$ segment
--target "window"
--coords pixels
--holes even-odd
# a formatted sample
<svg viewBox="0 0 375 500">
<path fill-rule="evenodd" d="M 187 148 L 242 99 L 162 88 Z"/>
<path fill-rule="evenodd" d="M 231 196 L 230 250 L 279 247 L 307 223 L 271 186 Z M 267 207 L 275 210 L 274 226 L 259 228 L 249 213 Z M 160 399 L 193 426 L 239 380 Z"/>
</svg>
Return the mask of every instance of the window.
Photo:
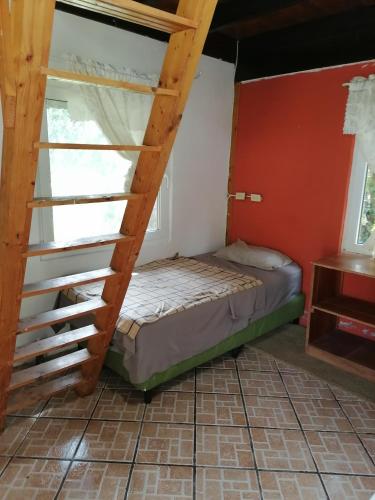
<svg viewBox="0 0 375 500">
<path fill-rule="evenodd" d="M 366 244 L 375 228 L 375 175 L 374 171 L 370 169 L 365 159 L 358 140 L 357 140 L 353 157 L 353 161 L 345 223 L 344 230 L 343 245 L 343 250 L 357 253 L 370 254 L 371 252 Z"/>
<path fill-rule="evenodd" d="M 131 166 L 131 162 L 115 151 L 66 150 L 52 149 L 40 159 L 38 186 L 40 196 L 65 196 L 118 193 L 124 191 L 124 181 L 126 172 Z M 104 203 L 61 206 L 42 209 L 42 227 L 44 240 L 69 240 L 85 237 L 118 232 L 126 205 L 126 201 Z M 71 120 L 66 101 L 61 100 L 47 99 L 45 120 L 47 127 L 48 141 L 54 142 L 110 144 L 94 120 L 78 122 Z M 152 213 L 146 235 L 146 240 L 168 238 L 169 214 L 168 206 L 169 204 L 168 179 L 165 177 Z"/>
</svg>

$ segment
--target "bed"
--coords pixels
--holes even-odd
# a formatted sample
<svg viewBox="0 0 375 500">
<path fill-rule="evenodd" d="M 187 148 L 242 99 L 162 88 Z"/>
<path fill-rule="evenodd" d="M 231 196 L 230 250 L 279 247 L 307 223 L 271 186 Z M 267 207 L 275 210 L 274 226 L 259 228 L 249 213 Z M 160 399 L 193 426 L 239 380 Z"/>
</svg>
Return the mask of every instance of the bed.
<svg viewBox="0 0 375 500">
<path fill-rule="evenodd" d="M 241 290 L 213 300 L 203 301 L 194 307 L 186 308 L 174 314 L 167 314 L 156 321 L 143 323 L 137 330 L 136 335 L 125 334 L 117 328 L 105 361 L 106 365 L 137 388 L 148 393 L 153 388 L 197 366 L 236 348 L 253 339 L 284 324 L 295 320 L 304 313 L 304 297 L 301 291 L 301 269 L 295 262 L 273 271 L 265 271 L 257 268 L 234 263 L 215 257 L 211 253 L 193 257 L 195 262 L 256 279 L 256 285 L 246 286 Z M 86 290 L 70 289 L 60 294 L 57 303 L 58 308 L 95 296 L 99 291 L 88 284 Z M 74 320 L 71 326 L 77 328 L 90 322 L 86 319 Z"/>
</svg>

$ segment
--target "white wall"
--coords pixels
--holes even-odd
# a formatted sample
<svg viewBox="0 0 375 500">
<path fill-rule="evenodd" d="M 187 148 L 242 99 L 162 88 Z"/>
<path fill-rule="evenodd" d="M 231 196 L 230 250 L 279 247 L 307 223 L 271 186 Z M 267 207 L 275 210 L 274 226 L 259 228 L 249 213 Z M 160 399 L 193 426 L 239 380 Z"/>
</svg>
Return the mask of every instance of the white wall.
<svg viewBox="0 0 375 500">
<path fill-rule="evenodd" d="M 173 155 L 172 223 L 170 241 L 145 243 L 138 263 L 172 255 L 176 252 L 188 256 L 214 250 L 224 243 L 226 220 L 226 200 L 233 98 L 233 65 L 203 55 L 200 65 L 201 76 L 195 80 L 176 140 Z M 128 67 L 145 73 L 159 73 L 164 55 L 166 44 L 128 32 L 56 11 L 50 66 L 65 53 L 70 53 L 123 67 Z M 29 260 L 26 278 L 27 282 L 106 266 L 111 255 L 107 251 L 41 261 L 39 257 Z M 28 299 L 23 306 L 23 315 L 47 309 L 53 305 L 53 297 L 47 296 L 36 299 Z M 31 240 L 37 243 L 40 239 L 40 228 L 36 209 L 33 220 Z"/>
</svg>

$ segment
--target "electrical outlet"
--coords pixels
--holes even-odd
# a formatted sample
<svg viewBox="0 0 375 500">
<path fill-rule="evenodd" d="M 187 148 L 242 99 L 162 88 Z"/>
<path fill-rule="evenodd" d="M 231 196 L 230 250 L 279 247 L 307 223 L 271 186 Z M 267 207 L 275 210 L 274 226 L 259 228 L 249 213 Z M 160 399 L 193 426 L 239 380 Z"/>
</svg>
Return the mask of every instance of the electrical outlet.
<svg viewBox="0 0 375 500">
<path fill-rule="evenodd" d="M 235 195 L 235 199 L 238 200 L 245 200 L 246 198 L 246 193 L 244 192 L 236 192 Z"/>
<path fill-rule="evenodd" d="M 263 198 L 261 194 L 256 194 L 252 193 L 251 195 L 250 193 L 250 197 L 251 201 L 256 202 L 260 202 L 264 199 Z"/>
</svg>

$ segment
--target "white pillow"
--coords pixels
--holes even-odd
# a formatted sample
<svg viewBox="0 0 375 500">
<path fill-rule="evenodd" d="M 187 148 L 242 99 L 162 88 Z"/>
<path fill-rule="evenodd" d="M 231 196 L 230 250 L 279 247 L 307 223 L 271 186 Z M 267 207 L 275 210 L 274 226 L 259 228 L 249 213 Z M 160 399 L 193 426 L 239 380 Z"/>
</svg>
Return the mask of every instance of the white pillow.
<svg viewBox="0 0 375 500">
<path fill-rule="evenodd" d="M 273 270 L 291 263 L 292 261 L 289 257 L 275 250 L 258 246 L 249 245 L 239 239 L 238 241 L 217 251 L 214 255 L 215 257 L 245 265 L 256 267 L 265 270 Z"/>
</svg>

